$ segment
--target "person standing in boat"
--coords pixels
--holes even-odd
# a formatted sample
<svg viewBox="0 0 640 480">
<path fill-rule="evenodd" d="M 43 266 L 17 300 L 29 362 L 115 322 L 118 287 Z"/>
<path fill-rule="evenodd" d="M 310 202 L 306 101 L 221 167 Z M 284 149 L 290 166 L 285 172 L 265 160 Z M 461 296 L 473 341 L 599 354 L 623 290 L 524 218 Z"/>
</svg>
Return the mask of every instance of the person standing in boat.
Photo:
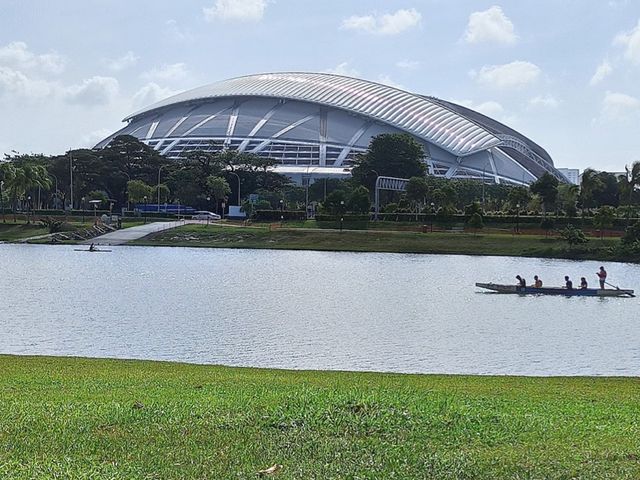
<svg viewBox="0 0 640 480">
<path fill-rule="evenodd" d="M 543 284 L 542 280 L 536 275 L 534 275 L 534 282 L 532 286 L 535 288 L 542 288 Z"/>
<path fill-rule="evenodd" d="M 599 277 L 600 288 L 605 290 L 605 286 L 607 275 L 607 273 L 603 266 L 599 266 L 601 267 L 597 273 L 598 278 Z"/>
<path fill-rule="evenodd" d="M 588 288 L 588 284 L 586 279 L 585 277 L 581 277 L 580 289 L 586 289 Z"/>
<path fill-rule="evenodd" d="M 570 276 L 565 276 L 565 288 L 568 290 L 573 290 L 573 284 L 569 277 Z"/>
<path fill-rule="evenodd" d="M 516 275 L 516 279 L 518 280 L 518 284 L 517 285 L 520 289 L 524 289 L 526 286 L 526 280 L 519 275 Z"/>
</svg>

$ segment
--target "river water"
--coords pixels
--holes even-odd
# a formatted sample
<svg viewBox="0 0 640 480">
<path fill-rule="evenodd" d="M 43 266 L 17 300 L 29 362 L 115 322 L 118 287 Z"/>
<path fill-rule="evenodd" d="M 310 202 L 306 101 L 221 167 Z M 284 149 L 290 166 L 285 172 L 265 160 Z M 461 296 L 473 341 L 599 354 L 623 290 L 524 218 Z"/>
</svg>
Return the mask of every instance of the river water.
<svg viewBox="0 0 640 480">
<path fill-rule="evenodd" d="M 640 319 L 638 298 L 537 297 L 483 293 L 473 285 L 477 281 L 512 283 L 517 272 L 529 281 L 538 273 L 547 286 L 559 285 L 566 273 L 577 283 L 583 275 L 595 286 L 598 263 L 501 257 L 145 247 L 113 247 L 112 253 L 84 253 L 67 246 L 0 245 L 0 353 L 149 359 L 259 367 L 471 374 L 557 375 L 640 375 Z M 637 290 L 640 286 L 640 265 L 607 263 L 610 281 Z"/>
</svg>

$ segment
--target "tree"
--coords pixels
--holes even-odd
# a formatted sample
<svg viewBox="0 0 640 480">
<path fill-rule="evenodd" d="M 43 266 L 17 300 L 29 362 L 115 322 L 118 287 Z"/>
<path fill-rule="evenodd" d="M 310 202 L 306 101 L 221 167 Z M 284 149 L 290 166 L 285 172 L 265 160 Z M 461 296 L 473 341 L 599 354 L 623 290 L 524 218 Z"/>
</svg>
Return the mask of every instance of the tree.
<svg viewBox="0 0 640 480">
<path fill-rule="evenodd" d="M 355 159 L 355 166 L 352 171 L 352 176 L 356 182 L 367 187 L 371 192 L 375 187 L 376 176 L 386 176 L 402 178 L 408 178 L 425 175 L 426 170 L 424 160 L 425 153 L 421 144 L 408 134 L 382 134 L 372 138 L 366 153 L 359 156 Z"/>
<path fill-rule="evenodd" d="M 207 177 L 207 185 L 209 189 L 210 194 L 214 199 L 216 206 L 216 214 L 219 210 L 219 202 L 226 198 L 231 191 L 231 189 L 228 183 L 223 177 L 210 175 L 212 176 Z"/>
<path fill-rule="evenodd" d="M 426 197 L 429 191 L 429 187 L 424 177 L 411 177 L 406 187 L 406 192 L 407 198 L 411 201 L 416 212 L 416 219 L 418 213 L 422 208 L 426 201 Z"/>
<path fill-rule="evenodd" d="M 531 184 L 530 189 L 531 192 L 540 196 L 542 200 L 545 213 L 550 210 L 553 210 L 556 204 L 558 193 L 558 181 L 554 176 L 547 172 L 545 172 L 537 181 Z"/>
<path fill-rule="evenodd" d="M 476 212 L 471 215 L 471 216 L 468 221 L 468 226 L 474 229 L 474 234 L 477 233 L 477 229 L 482 229 L 484 226 L 482 217 L 480 213 Z"/>
<path fill-rule="evenodd" d="M 523 208 L 528 204 L 531 199 L 531 193 L 528 188 L 524 187 L 512 187 L 509 191 L 508 196 L 508 200 L 512 208 L 516 209 L 518 204 Z"/>
<path fill-rule="evenodd" d="M 577 185 L 569 184 L 563 184 L 558 186 L 558 194 L 560 207 L 563 209 L 567 216 L 571 217 L 575 217 L 577 214 L 577 210 L 576 205 L 579 193 L 579 188 Z"/>
<path fill-rule="evenodd" d="M 596 191 L 602 188 L 602 180 L 597 176 L 597 172 L 591 168 L 587 168 L 582 174 L 581 178 L 579 199 L 583 213 L 585 209 L 593 208 L 594 204 L 594 195 Z"/>
<path fill-rule="evenodd" d="M 346 205 L 348 211 L 360 214 L 364 214 L 369 213 L 371 208 L 371 204 L 369 196 L 369 191 L 366 187 L 362 186 L 358 186 L 349 192 L 347 196 Z"/>
<path fill-rule="evenodd" d="M 335 190 L 330 194 L 328 195 L 326 200 L 323 203 L 323 209 L 328 213 L 332 215 L 340 215 L 344 213 L 346 208 L 345 205 L 347 201 L 347 196 L 344 190 Z"/>
<path fill-rule="evenodd" d="M 20 203 L 24 205 L 25 201 L 23 197 L 37 188 L 48 189 L 50 185 L 50 179 L 44 166 L 28 163 L 24 163 L 19 166 L 12 165 L 11 167 L 3 166 L 3 175 L 5 179 L 5 188 L 8 192 L 14 216 L 14 222 L 16 222 L 16 212 Z M 32 210 L 32 203 L 27 203 L 27 210 Z M 27 224 L 31 220 L 27 217 Z"/>
<path fill-rule="evenodd" d="M 137 203 L 142 203 L 146 196 L 147 200 L 152 199 L 153 191 L 153 187 L 152 187 L 141 180 L 132 180 L 127 183 L 127 194 L 130 202 Z"/>
<path fill-rule="evenodd" d="M 154 198 L 159 198 L 160 199 L 160 203 L 167 203 L 169 198 L 170 190 L 168 186 L 163 183 L 159 185 L 154 186 L 155 194 Z"/>
<path fill-rule="evenodd" d="M 596 228 L 600 230 L 600 234 L 601 240 L 604 236 L 605 230 L 612 227 L 616 216 L 616 212 L 614 207 L 608 206 L 601 206 L 597 211 L 593 219 L 593 223 Z"/>
<path fill-rule="evenodd" d="M 571 246 L 587 243 L 588 241 L 584 233 L 581 229 L 575 227 L 570 223 L 567 227 L 560 232 L 560 236 Z"/>
</svg>

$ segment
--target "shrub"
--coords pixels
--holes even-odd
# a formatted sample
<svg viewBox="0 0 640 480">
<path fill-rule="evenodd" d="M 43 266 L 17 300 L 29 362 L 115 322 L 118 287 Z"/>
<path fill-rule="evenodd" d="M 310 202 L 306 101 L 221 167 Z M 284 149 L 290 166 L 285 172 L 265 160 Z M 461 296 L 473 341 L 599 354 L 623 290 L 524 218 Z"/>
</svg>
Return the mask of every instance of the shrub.
<svg viewBox="0 0 640 480">
<path fill-rule="evenodd" d="M 57 233 L 63 231 L 68 228 L 64 221 L 56 219 L 52 217 L 44 217 L 39 220 L 42 226 L 47 227 L 49 234 Z"/>
<path fill-rule="evenodd" d="M 571 246 L 588 243 L 588 240 L 584 233 L 581 229 L 575 227 L 571 224 L 569 224 L 560 232 L 560 236 Z"/>
<path fill-rule="evenodd" d="M 624 245 L 630 245 L 640 241 L 640 221 L 639 221 L 627 228 L 624 235 L 621 240 Z"/>
</svg>

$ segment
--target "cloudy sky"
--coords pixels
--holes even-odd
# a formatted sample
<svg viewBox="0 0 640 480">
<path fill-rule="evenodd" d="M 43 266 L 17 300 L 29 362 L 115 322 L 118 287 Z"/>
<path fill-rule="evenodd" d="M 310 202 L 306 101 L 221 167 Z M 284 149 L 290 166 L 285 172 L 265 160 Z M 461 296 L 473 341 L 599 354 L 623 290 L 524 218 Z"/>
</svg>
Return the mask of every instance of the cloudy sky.
<svg viewBox="0 0 640 480">
<path fill-rule="evenodd" d="M 323 71 L 355 76 L 461 103 L 495 118 L 524 133 L 549 151 L 558 166 L 621 171 L 625 164 L 640 159 L 640 0 L 505 0 L 501 2 L 470 0 L 69 0 L 0 0 L 0 153 L 13 151 L 55 154 L 71 148 L 90 146 L 121 126 L 121 119 L 134 110 L 182 90 L 245 74 L 276 71 Z"/>
</svg>

